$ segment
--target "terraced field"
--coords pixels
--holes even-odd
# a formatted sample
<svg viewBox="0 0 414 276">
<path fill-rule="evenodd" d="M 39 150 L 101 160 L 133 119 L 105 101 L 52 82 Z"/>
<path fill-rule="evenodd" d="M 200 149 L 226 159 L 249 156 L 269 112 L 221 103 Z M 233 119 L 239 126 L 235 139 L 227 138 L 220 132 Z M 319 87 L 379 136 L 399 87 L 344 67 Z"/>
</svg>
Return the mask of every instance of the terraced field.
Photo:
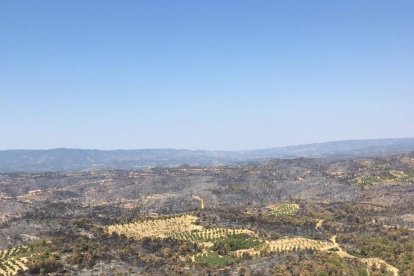
<svg viewBox="0 0 414 276">
<path fill-rule="evenodd" d="M 24 271 L 28 269 L 26 265 L 28 261 L 27 257 L 25 257 L 21 256 L 28 252 L 28 248 L 26 247 L 16 247 L 9 249 L 1 251 L 0 252 L 0 275 L 8 276 L 11 275 L 15 275 L 20 271 Z"/>
<path fill-rule="evenodd" d="M 189 257 L 192 262 L 208 265 L 223 266 L 234 262 L 247 255 L 253 257 L 257 257 L 263 254 L 272 253 L 279 253 L 293 251 L 313 250 L 318 251 L 332 251 L 342 257 L 352 258 L 356 258 L 342 250 L 336 240 L 336 236 L 333 236 L 330 241 L 317 240 L 301 237 L 284 238 L 276 240 L 263 240 L 253 231 L 245 229 L 211 228 L 207 229 L 200 225 L 196 224 L 198 218 L 191 214 L 182 215 L 152 219 L 126 224 L 111 225 L 106 229 L 110 233 L 122 234 L 135 239 L 141 239 L 147 237 L 153 237 L 164 238 L 169 237 L 181 240 L 190 241 L 199 245 L 203 248 L 203 252 Z M 14 249 L 9 252 L 3 252 L 0 256 L 0 260 L 5 260 L 1 264 L 5 263 L 0 268 L 0 274 L 5 275 L 16 273 L 18 269 L 27 269 L 24 265 L 28 260 L 24 258 L 17 259 L 13 257 L 19 254 L 19 249 Z M 249 239 L 258 241 L 255 246 L 251 245 L 234 249 L 230 249 L 229 253 L 223 254 L 217 249 L 218 245 L 231 241 L 233 239 L 243 239 L 238 241 L 238 245 Z M 361 258 L 360 261 L 369 267 L 384 264 L 393 275 L 398 275 L 398 270 L 386 263 L 382 260 L 373 258 Z M 283 204 L 272 210 L 277 214 L 281 214 L 285 215 L 297 212 L 299 206 L 295 204 Z"/>
<path fill-rule="evenodd" d="M 239 234 L 246 234 L 255 235 L 255 232 L 245 229 L 238 229 L 216 228 L 206 229 L 202 226 L 196 225 L 197 217 L 193 215 L 186 214 L 181 216 L 165 217 L 132 223 L 126 224 L 110 225 L 107 230 L 111 233 L 123 234 L 131 238 L 140 239 L 147 237 L 157 237 L 159 238 L 172 237 L 177 239 L 191 241 L 200 244 L 209 245 L 218 239 L 232 235 Z"/>
<path fill-rule="evenodd" d="M 126 224 L 122 224 L 112 225 L 107 228 L 108 232 L 113 233 L 122 234 L 135 239 L 141 239 L 147 237 L 157 237 L 161 238 L 170 237 L 176 235 L 180 233 L 184 233 L 203 229 L 203 227 L 195 224 L 197 217 L 193 215 L 180 215 L 182 216 L 165 217 L 153 219 Z"/>
<path fill-rule="evenodd" d="M 307 249 L 314 250 L 328 250 L 337 246 L 331 242 L 318 240 L 309 239 L 301 237 L 295 237 L 293 238 L 286 238 L 274 241 L 266 242 L 269 247 L 269 251 L 275 252 L 292 251 L 309 250 Z"/>
<path fill-rule="evenodd" d="M 394 276 L 398 276 L 399 274 L 399 270 L 396 268 L 392 266 L 383 260 L 378 258 L 361 258 L 360 261 L 366 265 L 371 268 L 374 267 L 381 267 L 382 265 L 385 266 L 386 270 L 392 274 Z"/>
<path fill-rule="evenodd" d="M 198 243 L 213 242 L 219 239 L 227 237 L 232 235 L 245 234 L 256 236 L 256 235 L 253 231 L 245 229 L 238 229 L 216 228 L 210 228 L 212 229 L 193 230 L 195 231 L 177 233 L 171 236 L 177 239 L 186 240 Z"/>
<path fill-rule="evenodd" d="M 197 258 L 204 261 L 218 258 L 215 253 L 211 251 L 216 242 L 239 235 L 246 235 L 250 237 L 258 238 L 258 235 L 253 231 L 246 229 L 238 229 L 216 228 L 205 229 L 201 226 L 196 224 L 198 218 L 193 215 L 188 214 L 179 216 L 166 217 L 126 224 L 112 225 L 108 227 L 107 232 L 121 234 L 137 239 L 141 239 L 147 237 L 156 237 L 160 238 L 171 237 L 181 240 L 191 241 L 200 245 L 204 248 L 204 252 L 200 255 L 192 256 L 191 259 L 195 262 Z M 334 243 L 327 241 L 314 240 L 301 237 L 296 237 L 292 238 L 287 238 L 271 241 L 267 240 L 263 240 L 261 245 L 257 247 L 238 250 L 231 253 L 235 257 L 241 257 L 247 254 L 251 256 L 258 256 L 262 250 L 269 252 L 276 252 L 307 250 L 327 250 L 336 247 Z M 275 212 L 279 212 L 285 214 L 289 214 L 298 210 L 298 205 L 294 204 L 284 204 L 275 209 Z"/>
<path fill-rule="evenodd" d="M 414 170 L 410 169 L 405 171 L 394 170 L 384 171 L 370 172 L 370 174 L 360 176 L 355 178 L 354 182 L 359 185 L 366 186 L 371 186 L 381 184 L 393 185 L 398 184 L 410 184 L 414 182 Z"/>
<path fill-rule="evenodd" d="M 240 257 L 246 254 L 253 256 L 260 256 L 261 252 L 265 251 L 268 252 L 272 252 L 279 253 L 289 251 L 315 250 L 320 250 L 322 251 L 331 249 L 337 247 L 334 243 L 326 241 L 314 240 L 301 237 L 296 237 L 292 238 L 285 238 L 277 240 L 271 241 L 265 241 L 264 245 L 260 248 L 253 248 L 235 251 L 235 256 Z"/>
<path fill-rule="evenodd" d="M 283 203 L 279 204 L 272 204 L 267 206 L 266 209 L 269 210 L 268 215 L 277 216 L 289 216 L 294 215 L 298 212 L 299 208 L 299 206 L 298 204 L 290 203 Z"/>
</svg>

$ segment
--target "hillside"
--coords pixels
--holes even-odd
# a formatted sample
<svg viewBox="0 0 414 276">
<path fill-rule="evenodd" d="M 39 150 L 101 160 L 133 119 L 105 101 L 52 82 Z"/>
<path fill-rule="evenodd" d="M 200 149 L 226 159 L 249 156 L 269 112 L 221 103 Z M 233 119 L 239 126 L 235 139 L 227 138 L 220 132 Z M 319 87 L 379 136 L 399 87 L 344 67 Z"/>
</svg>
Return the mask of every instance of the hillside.
<svg viewBox="0 0 414 276">
<path fill-rule="evenodd" d="M 221 275 L 391 275 L 414 275 L 414 239 L 414 153 L 371 158 L 351 159 L 315 158 L 277 159 L 235 166 L 197 166 L 157 167 L 134 170 L 99 170 L 86 172 L 0 173 L 0 275 Z"/>
</svg>

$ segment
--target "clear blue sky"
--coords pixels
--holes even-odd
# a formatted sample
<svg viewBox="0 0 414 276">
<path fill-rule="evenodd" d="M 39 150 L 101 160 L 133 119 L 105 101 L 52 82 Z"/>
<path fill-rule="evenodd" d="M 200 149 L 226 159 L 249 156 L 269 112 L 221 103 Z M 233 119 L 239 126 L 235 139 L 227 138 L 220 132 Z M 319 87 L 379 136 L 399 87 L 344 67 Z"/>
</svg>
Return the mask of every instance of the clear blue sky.
<svg viewBox="0 0 414 276">
<path fill-rule="evenodd" d="M 287 0 L 254 1 L 230 0 L 186 1 L 155 0 L 139 1 L 72 1 L 24 1 L 0 0 L 0 149 L 65 147 L 110 149 L 123 148 L 177 148 L 226 150 L 264 148 L 302 143 L 354 138 L 414 137 L 414 0 L 301 1 Z"/>
</svg>

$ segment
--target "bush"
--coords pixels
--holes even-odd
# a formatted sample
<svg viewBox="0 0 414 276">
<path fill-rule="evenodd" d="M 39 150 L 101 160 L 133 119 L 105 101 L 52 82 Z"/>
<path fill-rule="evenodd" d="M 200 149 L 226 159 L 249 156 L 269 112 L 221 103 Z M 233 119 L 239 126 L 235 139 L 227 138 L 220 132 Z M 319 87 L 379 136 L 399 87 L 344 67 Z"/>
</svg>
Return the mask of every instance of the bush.
<svg viewBox="0 0 414 276">
<path fill-rule="evenodd" d="M 257 239 L 244 234 L 237 234 L 229 236 L 223 239 L 219 239 L 214 243 L 213 250 L 217 251 L 219 254 L 226 255 L 228 252 L 242 249 L 246 249 L 256 247 L 263 244 L 263 242 Z"/>
<path fill-rule="evenodd" d="M 201 255 L 199 255 L 195 258 L 195 262 L 200 265 L 207 266 L 221 267 L 230 265 L 231 264 L 235 263 L 239 260 L 231 256 L 222 256 L 218 255 L 216 252 L 209 252 L 209 253 Z"/>
</svg>

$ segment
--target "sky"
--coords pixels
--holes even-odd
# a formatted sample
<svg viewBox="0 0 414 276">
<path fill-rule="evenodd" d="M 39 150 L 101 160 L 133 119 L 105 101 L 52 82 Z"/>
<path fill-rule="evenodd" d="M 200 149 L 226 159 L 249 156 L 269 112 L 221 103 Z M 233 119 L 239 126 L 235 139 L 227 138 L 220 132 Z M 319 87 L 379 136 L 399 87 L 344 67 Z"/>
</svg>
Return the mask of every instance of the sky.
<svg viewBox="0 0 414 276">
<path fill-rule="evenodd" d="M 58 147 L 108 149 L 175 148 L 220 150 L 246 150 L 335 140 L 398 137 L 414 137 L 414 1 L 388 0 L 309 1 L 285 0 L 254 1 L 234 0 L 182 1 L 178 0 L 116 1 L 97 0 L 23 1 L 0 0 L 0 149 L 45 149 Z"/>
</svg>

